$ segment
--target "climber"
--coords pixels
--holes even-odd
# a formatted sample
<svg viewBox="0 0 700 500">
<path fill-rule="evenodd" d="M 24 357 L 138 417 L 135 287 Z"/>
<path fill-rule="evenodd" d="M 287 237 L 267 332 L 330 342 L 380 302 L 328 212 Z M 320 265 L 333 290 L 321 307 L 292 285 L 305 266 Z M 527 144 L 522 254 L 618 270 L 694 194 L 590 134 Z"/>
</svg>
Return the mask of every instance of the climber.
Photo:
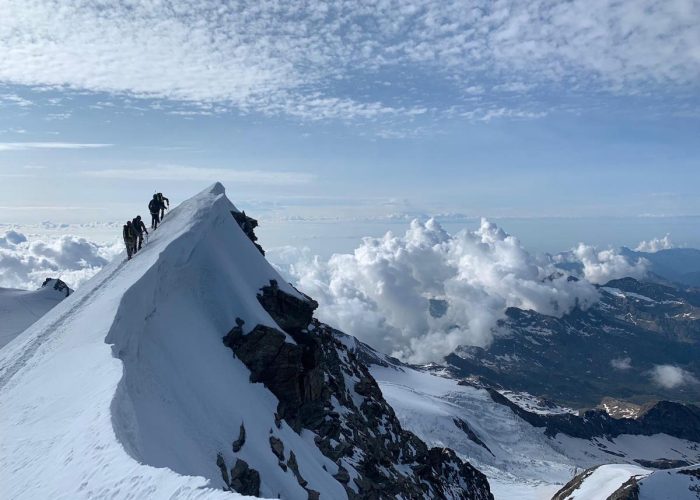
<svg viewBox="0 0 700 500">
<path fill-rule="evenodd" d="M 169 207 L 169 199 L 165 197 L 164 197 L 162 193 L 157 193 L 159 204 L 160 202 L 160 220 L 164 219 L 165 210 L 170 208 Z M 166 206 L 167 203 L 167 208 Z"/>
<path fill-rule="evenodd" d="M 137 235 L 137 243 L 135 251 L 141 250 L 143 242 L 144 237 L 144 233 L 148 236 L 148 232 L 144 223 L 140 215 L 133 219 L 132 224 Z"/>
<path fill-rule="evenodd" d="M 154 194 L 152 200 L 148 203 L 148 208 L 152 218 L 152 223 L 151 227 L 155 230 L 160 222 L 159 216 L 161 205 L 161 203 L 158 198 L 158 194 Z"/>
<path fill-rule="evenodd" d="M 127 252 L 128 260 L 130 260 L 135 252 L 135 249 L 137 234 L 131 221 L 127 221 L 123 228 L 123 237 Z"/>
</svg>

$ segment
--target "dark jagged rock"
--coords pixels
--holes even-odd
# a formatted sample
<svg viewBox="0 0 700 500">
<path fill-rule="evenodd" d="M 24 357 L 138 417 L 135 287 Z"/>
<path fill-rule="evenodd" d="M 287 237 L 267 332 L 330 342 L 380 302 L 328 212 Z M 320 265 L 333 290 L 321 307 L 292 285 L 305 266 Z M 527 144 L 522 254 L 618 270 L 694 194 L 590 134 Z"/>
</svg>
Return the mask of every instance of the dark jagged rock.
<svg viewBox="0 0 700 500">
<path fill-rule="evenodd" d="M 230 487 L 237 492 L 244 495 L 259 496 L 260 492 L 260 474 L 256 470 L 249 467 L 248 463 L 241 459 L 237 459 L 235 464 L 231 471 L 231 478 Z"/>
<path fill-rule="evenodd" d="M 688 475 L 693 477 L 697 480 L 700 480 L 700 468 L 687 468 L 689 469 L 679 470 L 678 472 L 679 474 Z"/>
<path fill-rule="evenodd" d="M 350 480 L 350 476 L 348 472 L 344 467 L 340 466 L 338 469 L 338 473 L 333 476 L 340 482 L 344 484 L 347 484 Z"/>
<path fill-rule="evenodd" d="M 259 250 L 262 255 L 266 255 L 263 249 L 257 242 L 257 237 L 254 230 L 258 225 L 258 221 L 255 219 L 246 215 L 244 211 L 240 212 L 232 211 L 230 212 L 243 231 L 254 244 L 257 249 Z"/>
<path fill-rule="evenodd" d="M 232 449 L 234 453 L 239 452 L 245 443 L 246 437 L 246 433 L 245 428 L 242 422 L 239 431 L 239 436 L 232 444 Z"/>
<path fill-rule="evenodd" d="M 568 500 L 595 471 L 599 467 L 592 467 L 577 475 L 571 480 L 552 497 L 552 500 Z M 616 490 L 603 500 L 638 500 L 640 491 L 638 482 L 635 477 L 631 477 Z"/>
<path fill-rule="evenodd" d="M 294 297 L 279 289 L 275 281 L 261 290 L 258 299 L 281 329 L 258 325 L 245 335 L 241 324 L 237 324 L 223 340 L 250 370 L 252 382 L 262 382 L 278 399 L 277 415 L 298 432 L 305 428 L 315 433 L 315 441 L 320 451 L 338 465 L 337 479 L 345 488 L 350 499 L 418 498 L 493 499 L 486 477 L 467 462 L 462 461 L 452 450 L 439 448 L 430 449 L 418 437 L 402 428 L 393 410 L 383 397 L 380 389 L 367 367 L 347 345 L 347 336 L 313 319 L 315 302 Z M 277 438 L 270 436 L 270 444 L 281 463 L 284 459 L 283 448 L 273 449 Z M 292 460 L 286 463 L 294 472 L 296 457 Z M 308 490 L 309 498 L 314 498 L 314 491 Z M 289 343 L 287 335 L 295 341 Z"/>
<path fill-rule="evenodd" d="M 217 466 L 220 470 L 223 480 L 226 486 L 226 490 L 230 488 L 230 481 L 228 472 L 225 461 L 222 455 L 217 453 L 217 458 L 216 462 Z"/>
<path fill-rule="evenodd" d="M 258 324 L 247 336 L 234 328 L 225 339 L 225 342 L 248 367 L 251 371 L 251 382 L 262 382 L 275 393 L 279 400 L 277 414 L 298 432 L 302 430 L 302 423 L 313 419 L 314 414 L 318 418 L 322 418 L 316 405 L 310 403 L 319 399 L 324 389 L 324 377 L 312 350 L 308 347 L 286 343 L 284 334 L 278 330 Z"/>
<path fill-rule="evenodd" d="M 271 449 L 274 454 L 282 463 L 285 459 L 284 452 L 284 445 L 280 439 L 274 436 L 270 436 L 269 440 Z"/>
<path fill-rule="evenodd" d="M 486 388 L 493 400 L 508 407 L 521 418 L 536 427 L 544 427 L 546 436 L 553 437 L 560 433 L 587 440 L 596 437 L 616 437 L 622 434 L 650 435 L 662 433 L 700 443 L 700 407 L 665 401 L 644 407 L 637 418 L 614 418 L 601 409 L 584 411 L 582 415 L 566 414 L 540 414 L 527 411 L 511 401 L 494 389 Z"/>
<path fill-rule="evenodd" d="M 594 466 L 596 467 L 589 468 L 578 474 L 573 478 L 565 485 L 558 491 L 554 495 L 551 500 L 565 500 L 569 499 L 574 492 L 576 490 L 580 487 L 587 478 L 591 476 L 598 466 Z"/>
<path fill-rule="evenodd" d="M 609 496 L 606 500 L 638 500 L 639 498 L 640 490 L 638 482 L 635 477 L 631 477 L 619 488 Z"/>
<path fill-rule="evenodd" d="M 468 438 L 491 453 L 493 456 L 493 453 L 488 447 L 475 433 L 467 423 L 463 420 L 459 418 L 454 418 L 453 420 L 456 426 L 466 434 Z"/>
<path fill-rule="evenodd" d="M 297 460 L 295 455 L 293 451 L 290 451 L 290 456 L 286 464 L 296 477 L 298 482 L 302 487 L 306 487 L 308 483 L 301 475 L 299 469 Z"/>
<path fill-rule="evenodd" d="M 301 299 L 281 291 L 276 280 L 270 280 L 269 285 L 263 287 L 257 297 L 259 302 L 272 317 L 279 326 L 281 328 L 292 335 L 299 333 L 311 323 L 315 309 L 318 307 L 318 303 L 312 299 L 302 294 L 306 300 Z"/>
</svg>

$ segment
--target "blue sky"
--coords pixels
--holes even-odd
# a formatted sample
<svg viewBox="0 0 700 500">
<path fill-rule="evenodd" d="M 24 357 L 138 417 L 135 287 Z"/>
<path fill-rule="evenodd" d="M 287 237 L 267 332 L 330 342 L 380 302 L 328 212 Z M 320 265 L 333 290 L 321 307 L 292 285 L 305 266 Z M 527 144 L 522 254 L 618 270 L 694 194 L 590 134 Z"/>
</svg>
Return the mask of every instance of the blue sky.
<svg viewBox="0 0 700 500">
<path fill-rule="evenodd" d="M 17 224 L 48 220 L 73 222 L 118 220 L 138 211 L 156 188 L 178 201 L 217 179 L 224 182 L 234 202 L 271 220 L 377 219 L 433 213 L 453 217 L 569 217 L 582 218 L 699 216 L 700 168 L 700 4 L 697 0 L 577 1 L 388 1 L 280 2 L 159 1 L 79 2 L 3 0 L 0 30 L 0 222 Z M 698 233 L 698 219 L 690 217 L 685 233 Z"/>
</svg>

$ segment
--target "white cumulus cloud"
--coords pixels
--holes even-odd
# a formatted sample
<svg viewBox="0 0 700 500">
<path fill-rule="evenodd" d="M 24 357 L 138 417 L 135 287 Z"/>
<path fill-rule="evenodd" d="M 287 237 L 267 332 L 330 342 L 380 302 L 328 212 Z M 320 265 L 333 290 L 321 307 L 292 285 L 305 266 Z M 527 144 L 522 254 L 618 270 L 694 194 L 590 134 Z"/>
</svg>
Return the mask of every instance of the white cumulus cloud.
<svg viewBox="0 0 700 500">
<path fill-rule="evenodd" d="M 694 383 L 698 383 L 697 379 L 689 372 L 675 365 L 663 364 L 665 365 L 656 365 L 651 372 L 651 379 L 657 384 L 662 387 L 670 389 L 676 388 L 686 384 Z"/>
<path fill-rule="evenodd" d="M 101 245 L 77 236 L 65 235 L 51 239 L 30 239 L 23 234 L 14 230 L 8 230 L 0 238 L 0 287 L 30 289 L 38 288 L 46 277 L 59 278 L 75 288 L 91 277 L 113 258 L 122 252 L 122 246 L 117 242 L 111 245 Z"/>
<path fill-rule="evenodd" d="M 627 370 L 631 368 L 631 357 L 624 357 L 622 358 L 615 358 L 610 361 L 611 366 L 618 370 Z"/>
<path fill-rule="evenodd" d="M 672 242 L 670 238 L 670 234 L 666 234 L 663 238 L 656 238 L 649 240 L 640 242 L 638 246 L 635 249 L 636 251 L 654 253 L 663 250 L 674 248 L 674 244 Z"/>
<path fill-rule="evenodd" d="M 594 287 L 586 281 L 571 280 L 557 269 L 550 260 L 537 258 L 527 252 L 517 239 L 484 219 L 477 230 L 448 234 L 434 219 L 424 223 L 414 220 L 404 235 L 387 234 L 381 238 L 364 238 L 360 246 L 351 254 L 337 254 L 324 261 L 308 252 L 290 248 L 268 252 L 272 261 L 304 291 L 318 300 L 320 318 L 385 352 L 412 362 L 438 361 L 461 345 L 486 345 L 492 340 L 499 319 L 503 318 L 507 307 L 530 309 L 549 315 L 561 316 L 577 306 L 585 308 L 597 301 L 598 295 Z M 442 314 L 431 314 L 431 301 L 438 301 Z"/>
<path fill-rule="evenodd" d="M 582 266 L 583 277 L 592 283 L 599 284 L 604 284 L 611 280 L 620 278 L 629 277 L 640 279 L 646 276 L 649 266 L 649 262 L 645 259 L 640 259 L 633 261 L 628 258 L 615 249 L 599 249 L 593 246 L 581 243 L 571 251 L 569 258 L 573 257 L 574 262 L 579 262 Z"/>
</svg>

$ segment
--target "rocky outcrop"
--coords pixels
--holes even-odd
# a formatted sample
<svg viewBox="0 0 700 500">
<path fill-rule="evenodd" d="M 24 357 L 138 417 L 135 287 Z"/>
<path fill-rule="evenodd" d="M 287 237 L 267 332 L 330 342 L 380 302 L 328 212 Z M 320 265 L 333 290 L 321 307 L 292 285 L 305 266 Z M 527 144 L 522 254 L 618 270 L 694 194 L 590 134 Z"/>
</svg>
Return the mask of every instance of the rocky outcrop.
<svg viewBox="0 0 700 500">
<path fill-rule="evenodd" d="M 258 225 L 258 221 L 255 219 L 246 215 L 245 211 L 239 212 L 235 211 L 231 211 L 231 213 L 234 218 L 243 231 L 253 243 L 262 255 L 266 255 L 263 249 L 257 242 L 257 237 L 254 230 Z"/>
<path fill-rule="evenodd" d="M 684 467 L 692 464 L 686 460 L 666 459 L 648 460 L 642 459 L 635 459 L 634 461 L 643 467 L 663 470 Z"/>
<path fill-rule="evenodd" d="M 606 500 L 638 500 L 640 491 L 639 485 L 637 480 L 635 477 L 631 477 L 619 488 L 609 496 Z"/>
<path fill-rule="evenodd" d="M 260 291 L 258 299 L 281 329 L 258 325 L 246 334 L 240 320 L 223 341 L 250 370 L 252 382 L 262 382 L 278 399 L 277 415 L 296 431 L 307 429 L 314 431 L 316 444 L 321 452 L 338 466 L 335 477 L 352 499 L 416 498 L 493 499 L 486 477 L 447 448 L 430 448 L 415 435 L 403 429 L 366 366 L 347 345 L 347 336 L 312 318 L 316 302 L 295 297 L 281 291 L 274 281 Z M 272 436 L 269 443 L 281 466 L 290 468 L 303 488 L 307 483 L 299 473 L 296 458 L 291 454 L 286 462 L 284 444 Z M 308 490 L 310 499 L 314 492 Z"/>
<path fill-rule="evenodd" d="M 301 299 L 281 291 L 276 280 L 270 280 L 269 285 L 263 287 L 257 297 L 262 306 L 272 317 L 281 329 L 293 335 L 302 333 L 312 321 L 314 311 L 318 307 L 318 303 L 309 297 L 299 292 L 305 299 Z"/>
<path fill-rule="evenodd" d="M 73 291 L 66 283 L 59 279 L 50 278 L 46 278 L 42 285 L 42 288 L 50 287 L 57 291 L 63 293 L 67 298 Z"/>
<path fill-rule="evenodd" d="M 527 411 L 511 401 L 492 388 L 486 388 L 493 400 L 508 407 L 521 418 L 536 427 L 543 427 L 547 436 L 553 437 L 560 433 L 579 438 L 588 439 L 596 437 L 616 437 L 622 434 L 650 435 L 662 433 L 700 443 L 700 410 L 697 406 L 665 401 L 658 402 L 643 408 L 637 418 L 614 418 L 605 411 L 600 409 L 584 411 L 581 415 L 569 414 L 540 414 Z"/>
<path fill-rule="evenodd" d="M 240 427 L 239 433 L 239 437 L 232 443 L 232 451 L 237 454 L 241 449 L 245 443 L 246 437 L 246 433 L 245 428 L 243 422 Z"/>
<path fill-rule="evenodd" d="M 249 467 L 248 463 L 241 459 L 237 459 L 234 466 L 231 471 L 230 489 L 244 495 L 259 496 L 260 492 L 260 474 L 255 470 Z"/>
<path fill-rule="evenodd" d="M 587 478 L 591 476 L 598 467 L 597 466 L 588 469 L 578 474 L 573 478 L 563 487 L 558 491 L 554 495 L 551 500 L 568 500 L 572 495 L 583 483 Z"/>
<path fill-rule="evenodd" d="M 476 434 L 471 428 L 468 423 L 460 418 L 454 418 L 453 421 L 457 427 L 465 433 L 470 440 L 487 450 L 487 451 L 493 455 L 493 453 L 488 447 Z"/>
<path fill-rule="evenodd" d="M 553 496 L 551 500 L 570 500 L 575 494 L 575 493 L 595 471 L 598 467 L 593 467 L 577 475 Z M 639 485 L 635 477 L 631 477 L 626 481 L 620 487 L 607 497 L 601 497 L 601 500 L 639 500 Z"/>
</svg>

